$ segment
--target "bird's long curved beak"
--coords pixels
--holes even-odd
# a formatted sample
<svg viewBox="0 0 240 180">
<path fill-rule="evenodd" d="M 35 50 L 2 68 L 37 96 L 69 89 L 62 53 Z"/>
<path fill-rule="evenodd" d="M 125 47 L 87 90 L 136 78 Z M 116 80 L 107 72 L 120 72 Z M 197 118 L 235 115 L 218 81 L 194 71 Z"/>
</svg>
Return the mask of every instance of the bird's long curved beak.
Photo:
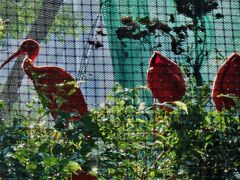
<svg viewBox="0 0 240 180">
<path fill-rule="evenodd" d="M 12 60 L 25 53 L 22 49 L 23 48 L 20 48 L 15 52 L 6 60 L 0 65 L 0 70 L 8 63 Z"/>
</svg>

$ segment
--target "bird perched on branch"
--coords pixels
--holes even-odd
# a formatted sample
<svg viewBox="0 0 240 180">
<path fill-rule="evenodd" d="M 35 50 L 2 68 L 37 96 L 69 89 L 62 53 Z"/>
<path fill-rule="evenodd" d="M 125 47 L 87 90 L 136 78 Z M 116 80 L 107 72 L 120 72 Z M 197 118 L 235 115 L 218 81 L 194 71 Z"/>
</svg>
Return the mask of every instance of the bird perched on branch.
<svg viewBox="0 0 240 180">
<path fill-rule="evenodd" d="M 26 55 L 23 60 L 22 67 L 28 78 L 32 80 L 34 86 L 39 96 L 41 101 L 50 111 L 54 119 L 58 119 L 58 115 L 64 115 L 68 121 L 75 121 L 80 119 L 84 115 L 88 113 L 88 109 L 83 95 L 80 88 L 77 83 L 71 75 L 62 68 L 58 67 L 49 66 L 49 67 L 44 66 L 38 67 L 34 66 L 34 62 L 39 54 L 40 47 L 37 41 L 30 39 L 25 39 L 21 44 L 17 51 L 12 54 L 9 58 L 0 65 L 1 70 L 7 63 L 21 55 Z"/>
<path fill-rule="evenodd" d="M 150 57 L 150 61 L 147 74 L 147 82 L 148 86 L 151 91 L 154 98 L 158 99 L 159 103 L 169 102 L 176 101 L 180 100 L 183 95 L 184 95 L 186 91 L 186 87 L 183 73 L 177 64 L 161 54 L 161 53 L 155 51 L 151 58 Z"/>
<path fill-rule="evenodd" d="M 240 98 L 240 56 L 239 52 L 234 52 L 224 63 L 220 68 L 216 76 L 213 84 L 212 97 L 217 110 L 218 111 L 222 111 L 223 109 L 224 108 L 230 110 L 231 108 L 236 106 L 236 104 L 234 100 L 234 98 Z"/>
</svg>

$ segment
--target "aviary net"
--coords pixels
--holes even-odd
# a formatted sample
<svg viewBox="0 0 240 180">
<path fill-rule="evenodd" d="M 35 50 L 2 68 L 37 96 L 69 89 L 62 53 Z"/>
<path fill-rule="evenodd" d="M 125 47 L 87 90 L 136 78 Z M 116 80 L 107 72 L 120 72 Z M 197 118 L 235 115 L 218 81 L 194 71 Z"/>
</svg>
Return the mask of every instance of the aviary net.
<svg viewBox="0 0 240 180">
<path fill-rule="evenodd" d="M 2 0 L 0 7 L 0 64 L 4 63 L 0 68 L 1 85 L 0 90 L 0 120 L 10 126 L 2 125 L 0 140 L 0 178 L 13 178 L 20 177 L 32 179 L 69 177 L 91 179 L 96 177 L 106 179 L 240 179 L 239 151 L 240 147 L 239 132 L 240 62 L 240 19 L 240 0 L 90 0 Z M 56 138 L 52 133 L 49 141 L 35 140 L 41 136 L 41 130 L 35 132 L 32 143 L 21 137 L 9 137 L 15 133 L 16 124 L 26 127 L 31 126 L 31 122 L 39 123 L 35 126 L 48 128 L 61 134 Z M 34 128 L 29 128 L 27 138 Z M 6 128 L 10 131 L 8 139 Z M 64 148 L 69 148 L 71 152 L 67 152 Z M 63 138 L 67 139 L 64 147 Z M 75 171 L 79 174 L 72 177 Z M 68 136 L 72 132 L 72 137 Z"/>
</svg>

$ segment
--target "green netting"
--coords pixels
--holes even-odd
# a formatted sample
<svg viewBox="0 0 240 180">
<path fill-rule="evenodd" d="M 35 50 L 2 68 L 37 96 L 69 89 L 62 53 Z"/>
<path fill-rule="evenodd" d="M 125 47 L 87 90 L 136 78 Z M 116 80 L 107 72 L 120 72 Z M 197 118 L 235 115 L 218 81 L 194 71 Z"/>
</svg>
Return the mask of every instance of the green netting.
<svg viewBox="0 0 240 180">
<path fill-rule="evenodd" d="M 114 67 L 114 76 L 116 81 L 121 83 L 125 87 L 133 87 L 139 85 L 146 84 L 146 73 L 148 65 L 148 60 L 152 53 L 150 50 L 154 41 L 152 38 L 148 38 L 144 44 L 139 41 L 133 40 L 118 40 L 116 33 L 116 29 L 121 26 L 120 20 L 122 16 L 132 16 L 133 18 L 149 16 L 148 1 L 144 0 L 131 0 L 133 1 L 126 0 L 122 1 L 114 0 L 112 1 L 100 1 L 105 4 L 103 4 L 102 10 L 104 17 L 105 24 L 108 31 L 109 37 L 109 41 L 111 49 L 111 54 Z"/>
<path fill-rule="evenodd" d="M 120 20 L 122 16 L 131 16 L 132 18 L 143 17 L 158 18 L 164 22 L 169 22 L 169 15 L 174 14 L 178 20 L 171 25 L 181 26 L 191 21 L 190 18 L 178 13 L 176 9 L 176 6 L 173 0 L 169 1 L 120 1 L 114 0 L 116 1 L 101 1 L 103 5 L 102 11 L 104 15 L 104 19 L 109 35 L 109 41 L 112 46 L 111 51 L 114 65 L 115 79 L 127 87 L 132 87 L 137 84 L 145 82 L 145 77 L 141 77 L 141 72 L 145 73 L 148 62 L 147 60 L 154 49 L 155 50 L 159 50 L 174 59 L 180 63 L 186 66 L 186 57 L 184 53 L 181 57 L 173 55 L 171 51 L 166 53 L 166 49 L 169 49 L 169 37 L 163 35 L 162 39 L 166 43 L 160 48 L 153 48 L 156 41 L 153 37 L 145 39 L 143 44 L 137 40 L 120 40 L 117 38 L 116 29 L 122 25 Z M 239 31 L 237 31 L 238 20 L 235 18 L 238 16 L 224 16 L 225 22 L 220 23 L 221 19 L 214 18 L 214 14 L 221 11 L 218 9 L 212 12 L 193 18 L 195 25 L 202 29 L 202 31 L 197 30 L 187 33 L 190 33 L 187 43 L 191 49 L 187 52 L 194 60 L 196 64 L 196 69 L 191 72 L 199 76 L 199 84 L 213 78 L 207 75 L 208 68 L 208 64 L 215 65 L 208 59 L 217 58 L 219 51 L 226 54 L 238 49 L 239 45 L 237 38 Z M 219 26 L 226 26 L 231 21 L 235 22 L 232 28 L 232 32 L 226 32 L 230 35 L 226 41 L 233 41 L 230 43 L 225 42 L 225 36 L 217 35 L 224 32 L 218 32 L 218 29 L 223 29 Z M 239 2 L 222 2 L 222 6 L 230 6 L 237 7 Z M 238 13 L 238 10 L 231 8 L 232 12 L 225 12 L 228 13 Z M 217 37 L 217 43 L 213 40 Z"/>
<path fill-rule="evenodd" d="M 45 107 L 49 99 L 55 102 L 59 108 L 70 95 L 74 94 L 75 89 L 66 94 L 61 88 L 66 84 L 58 84 L 57 92 L 50 92 L 52 98 L 39 100 L 33 83 L 26 75 L 21 66 L 22 56 L 8 64 L 0 72 L 0 177 L 27 179 L 55 179 L 70 178 L 69 169 L 76 168 L 80 165 L 85 172 L 95 172 L 97 177 L 104 179 L 219 179 L 239 179 L 239 108 L 231 111 L 217 112 L 211 94 L 214 77 L 222 64 L 233 52 L 240 50 L 240 0 L 97 0 L 2 0 L 0 6 L 0 64 L 14 52 L 25 38 L 33 38 L 40 43 L 41 50 L 34 66 L 61 67 L 71 74 L 77 81 L 71 85 L 75 86 L 79 85 L 89 110 L 84 117 L 73 123 L 66 121 L 72 115 L 76 115 L 76 108 L 63 113 L 57 108 L 53 110 L 58 112 L 55 118 L 50 114 L 51 106 Z M 154 51 L 158 51 L 178 64 L 184 73 L 187 92 L 176 102 L 163 102 L 163 104 L 153 104 L 153 97 L 146 85 L 149 60 Z M 238 78 L 232 76 L 235 84 L 239 88 Z M 145 86 L 145 88 L 131 89 L 138 86 Z M 164 87 L 163 81 L 156 81 Z M 75 99 L 81 105 L 83 100 Z M 53 82 L 60 77 L 52 77 Z M 168 82 L 178 78 L 169 78 L 166 87 Z M 232 90 L 238 93 L 240 88 Z M 240 75 L 237 70 L 234 75 Z M 47 84 L 43 89 L 49 89 Z"/>
</svg>

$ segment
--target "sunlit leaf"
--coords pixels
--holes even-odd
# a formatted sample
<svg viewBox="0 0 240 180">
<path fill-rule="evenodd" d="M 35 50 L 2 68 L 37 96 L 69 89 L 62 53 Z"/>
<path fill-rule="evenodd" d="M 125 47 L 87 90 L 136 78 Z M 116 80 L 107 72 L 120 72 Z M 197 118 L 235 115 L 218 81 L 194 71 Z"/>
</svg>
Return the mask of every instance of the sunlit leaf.
<svg viewBox="0 0 240 180">
<path fill-rule="evenodd" d="M 56 164 L 58 160 L 56 157 L 46 157 L 45 159 L 44 157 L 43 163 L 47 166 L 52 166 L 56 165 Z"/>
<path fill-rule="evenodd" d="M 76 172 L 81 170 L 81 169 L 80 165 L 76 162 L 75 161 L 71 161 L 67 164 L 66 169 L 69 170 L 71 172 Z"/>
<path fill-rule="evenodd" d="M 178 106 L 179 109 L 183 110 L 187 113 L 188 113 L 188 109 L 185 103 L 184 103 L 180 101 L 173 101 L 172 103 Z"/>
<path fill-rule="evenodd" d="M 6 103 L 2 100 L 0 100 L 0 109 L 4 109 L 6 107 Z"/>
</svg>

